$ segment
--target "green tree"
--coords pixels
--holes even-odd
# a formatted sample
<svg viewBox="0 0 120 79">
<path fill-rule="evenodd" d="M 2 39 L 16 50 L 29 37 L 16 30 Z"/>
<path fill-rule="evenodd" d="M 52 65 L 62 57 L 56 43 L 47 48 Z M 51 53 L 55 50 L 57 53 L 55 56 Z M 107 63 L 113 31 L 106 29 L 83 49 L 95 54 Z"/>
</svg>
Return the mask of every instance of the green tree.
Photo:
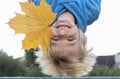
<svg viewBox="0 0 120 79">
<path fill-rule="evenodd" d="M 25 57 L 26 65 L 29 66 L 34 65 L 35 66 L 36 65 L 35 61 L 36 57 L 34 53 L 35 50 L 33 49 L 29 49 L 31 50 L 25 50 Z"/>
<path fill-rule="evenodd" d="M 32 65 L 28 67 L 26 67 L 25 71 L 26 69 L 26 73 L 25 76 L 36 77 L 40 77 L 43 76 L 41 77 L 45 76 L 46 76 L 46 75 L 42 73 L 40 68 L 36 66 Z"/>
<path fill-rule="evenodd" d="M 96 65 L 93 70 L 89 73 L 89 76 L 120 76 L 120 69 L 115 66 L 111 67 L 106 66 L 102 65 L 103 66 Z"/>
<path fill-rule="evenodd" d="M 23 76 L 25 74 L 25 70 L 22 64 L 19 63 L 19 60 L 15 59 L 11 56 L 9 56 L 4 52 L 1 50 L 0 53 L 0 76 Z"/>
<path fill-rule="evenodd" d="M 28 50 L 25 50 L 25 57 L 26 67 L 25 71 L 26 69 L 26 75 L 24 76 L 46 76 L 46 75 L 42 73 L 40 67 L 39 69 L 38 64 L 35 63 L 36 55 L 35 57 L 34 51 L 37 51 L 37 48 L 36 50 L 32 49 Z"/>
</svg>

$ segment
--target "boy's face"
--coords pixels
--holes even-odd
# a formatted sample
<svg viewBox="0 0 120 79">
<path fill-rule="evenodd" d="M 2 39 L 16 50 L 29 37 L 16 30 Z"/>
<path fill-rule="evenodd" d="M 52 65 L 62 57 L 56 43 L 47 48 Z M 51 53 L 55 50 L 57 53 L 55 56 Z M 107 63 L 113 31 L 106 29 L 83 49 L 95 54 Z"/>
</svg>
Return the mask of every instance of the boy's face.
<svg viewBox="0 0 120 79">
<path fill-rule="evenodd" d="M 79 56 L 78 49 L 80 37 L 79 39 L 79 30 L 76 25 L 72 25 L 68 22 L 70 21 L 64 20 L 60 21 L 58 21 L 55 23 L 54 24 L 52 27 L 52 32 L 53 36 L 51 40 L 51 46 L 54 51 L 58 53 L 54 53 L 54 55 L 64 56 L 68 55 L 67 56 L 69 55 L 69 57 L 74 57 Z"/>
</svg>

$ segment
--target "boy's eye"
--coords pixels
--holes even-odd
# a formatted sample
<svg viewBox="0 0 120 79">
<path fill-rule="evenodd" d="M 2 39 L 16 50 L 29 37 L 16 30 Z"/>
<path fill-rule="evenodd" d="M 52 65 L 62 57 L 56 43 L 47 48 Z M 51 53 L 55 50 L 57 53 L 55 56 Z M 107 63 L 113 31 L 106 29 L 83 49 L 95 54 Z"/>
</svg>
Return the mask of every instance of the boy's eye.
<svg viewBox="0 0 120 79">
<path fill-rule="evenodd" d="M 57 37 L 52 38 L 53 41 L 58 41 L 60 39 Z"/>
<path fill-rule="evenodd" d="M 66 39 L 69 41 L 73 41 L 75 39 L 71 38 Z"/>
</svg>

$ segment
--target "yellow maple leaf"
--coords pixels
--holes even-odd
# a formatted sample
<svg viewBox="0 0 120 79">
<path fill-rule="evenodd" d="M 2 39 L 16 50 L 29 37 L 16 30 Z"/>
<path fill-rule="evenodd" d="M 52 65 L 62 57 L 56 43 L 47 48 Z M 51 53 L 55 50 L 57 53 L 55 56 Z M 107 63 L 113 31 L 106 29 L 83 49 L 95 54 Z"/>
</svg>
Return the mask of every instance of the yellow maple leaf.
<svg viewBox="0 0 120 79">
<path fill-rule="evenodd" d="M 47 48 L 48 48 L 50 44 L 50 40 L 52 36 L 52 33 L 50 25 L 53 21 L 55 17 L 55 15 L 52 11 L 50 7 L 45 1 L 46 0 L 41 0 L 40 6 L 36 6 L 32 3 L 30 3 L 24 2 L 20 3 L 22 10 L 25 14 L 26 15 L 22 14 L 18 14 L 18 12 L 15 17 L 10 20 L 8 24 L 10 25 L 10 27 L 14 29 L 16 33 L 22 33 L 26 34 L 26 36 L 24 40 L 22 41 L 22 45 L 23 49 L 37 48 L 38 45 L 41 45 L 44 52 Z"/>
</svg>

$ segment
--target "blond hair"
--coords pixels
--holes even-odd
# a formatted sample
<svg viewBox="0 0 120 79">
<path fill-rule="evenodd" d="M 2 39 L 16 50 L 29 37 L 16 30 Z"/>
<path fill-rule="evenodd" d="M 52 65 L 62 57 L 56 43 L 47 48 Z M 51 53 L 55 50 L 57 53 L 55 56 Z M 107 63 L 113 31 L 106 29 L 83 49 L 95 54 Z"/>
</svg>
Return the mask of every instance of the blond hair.
<svg viewBox="0 0 120 79">
<path fill-rule="evenodd" d="M 94 63 L 95 65 L 96 58 L 94 54 L 89 52 L 91 52 L 91 48 L 90 50 L 87 50 L 86 46 L 87 40 L 83 33 L 80 30 L 79 34 L 81 41 L 80 39 L 79 46 L 80 44 L 79 49 L 80 56 L 75 58 L 71 58 L 66 56 L 61 57 L 57 56 L 53 56 L 55 55 L 51 53 L 54 52 L 51 48 L 50 46 L 47 51 L 44 53 L 42 52 L 38 54 L 37 53 L 38 57 L 36 60 L 37 63 L 39 63 L 39 65 L 42 70 L 42 72 L 48 75 L 57 76 L 72 77 L 78 77 L 86 75 L 92 70 Z"/>
</svg>

